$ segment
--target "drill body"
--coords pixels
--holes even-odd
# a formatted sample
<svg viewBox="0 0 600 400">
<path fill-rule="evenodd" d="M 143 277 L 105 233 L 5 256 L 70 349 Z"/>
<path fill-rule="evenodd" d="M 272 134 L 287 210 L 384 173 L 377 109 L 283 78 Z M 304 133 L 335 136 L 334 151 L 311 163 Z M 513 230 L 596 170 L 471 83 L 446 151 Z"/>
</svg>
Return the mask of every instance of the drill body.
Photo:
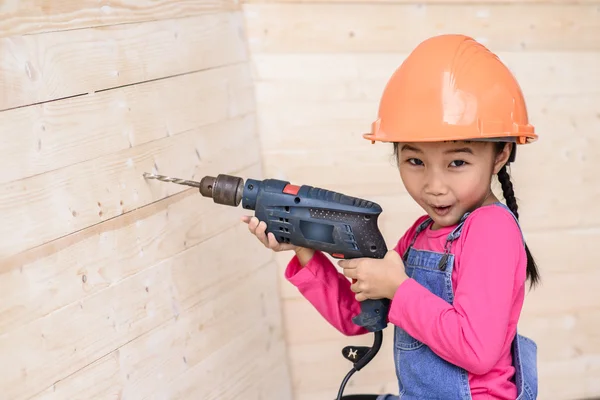
<svg viewBox="0 0 600 400">
<path fill-rule="evenodd" d="M 278 241 L 325 252 L 338 259 L 348 259 L 364 257 L 383 258 L 387 252 L 386 244 L 378 226 L 378 218 L 383 209 L 374 202 L 307 185 L 298 186 L 282 180 L 272 179 L 259 180 L 249 179 L 244 183 L 241 178 L 221 174 L 217 178 L 205 177 L 200 185 L 200 191 L 204 196 L 211 197 L 218 203 L 236 206 L 241 202 L 243 209 L 254 210 L 257 218 L 267 224 L 267 232 L 272 232 Z M 353 318 L 353 322 L 371 332 L 382 331 L 388 324 L 389 299 L 361 301 L 361 313 Z"/>
</svg>

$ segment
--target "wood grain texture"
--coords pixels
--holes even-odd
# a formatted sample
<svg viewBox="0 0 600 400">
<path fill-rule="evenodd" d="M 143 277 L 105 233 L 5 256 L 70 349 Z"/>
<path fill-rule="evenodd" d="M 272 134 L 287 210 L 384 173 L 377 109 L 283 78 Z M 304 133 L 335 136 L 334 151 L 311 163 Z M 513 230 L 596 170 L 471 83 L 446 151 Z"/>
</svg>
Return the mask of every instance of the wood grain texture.
<svg viewBox="0 0 600 400">
<path fill-rule="evenodd" d="M 173 20 L 163 20 L 141 23 L 49 33 L 40 35 L 7 37 L 0 40 L 0 110 L 95 92 L 100 90 L 183 74 L 245 61 L 248 56 L 242 28 L 241 14 L 236 12 L 203 15 Z"/>
<path fill-rule="evenodd" d="M 0 307 L 0 332 L 8 332 L 51 313 L 72 303 L 90 296 L 140 272 L 148 266 L 173 257 L 185 250 L 196 245 L 221 232 L 239 219 L 243 211 L 239 208 L 218 206 L 208 199 L 202 199 L 195 189 L 182 191 L 163 200 L 138 208 L 112 219 L 42 245 L 4 260 L 0 269 L 0 290 L 3 294 L 3 301 Z M 259 163 L 240 170 L 224 168 L 222 173 L 239 174 L 244 177 L 261 175 Z"/>
<path fill-rule="evenodd" d="M 225 119 L 237 117 L 256 111 L 251 73 L 248 64 L 239 64 L 216 68 L 72 98 L 0 112 L 0 145 L 4 154 L 0 161 L 0 184 L 33 176 L 130 148 L 155 140 L 172 136 L 209 124 L 213 124 Z M 18 133 L 19 140 L 14 140 Z"/>
<path fill-rule="evenodd" d="M 292 398 L 278 293 L 277 270 L 271 253 L 258 244 L 239 218 L 245 210 L 216 204 L 192 188 L 142 178 L 144 171 L 191 179 L 224 173 L 261 179 L 262 172 L 253 83 L 238 1 L 82 1 L 59 0 L 55 2 L 27 0 L 0 4 L 3 34 L 0 40 L 0 211 L 4 218 L 0 234 L 0 288 L 4 294 L 0 312 L 0 350 L 7 361 L 0 366 L 0 398 L 16 399 L 161 398 L 175 399 Z"/>
<path fill-rule="evenodd" d="M 231 346 L 220 347 L 222 341 L 217 341 L 217 350 L 210 352 L 211 359 L 192 365 L 184 355 L 184 347 L 198 346 L 201 335 L 190 336 L 182 331 L 186 328 L 193 330 L 198 329 L 189 321 L 185 323 L 179 322 L 170 322 L 109 354 L 79 371 L 66 379 L 60 381 L 32 398 L 36 400 L 53 400 L 99 398 L 118 398 L 123 393 L 127 393 L 129 399 L 140 399 L 142 394 L 146 394 L 150 388 L 156 387 L 170 399 L 185 399 L 190 397 L 175 396 L 176 389 L 171 389 L 173 380 L 185 384 L 181 391 L 195 391 L 197 395 L 212 399 L 248 397 L 259 399 L 293 399 L 289 387 L 285 383 L 289 379 L 286 366 L 284 341 L 273 341 L 273 334 L 262 327 L 248 330 L 247 341 L 235 340 Z M 201 374 L 212 364 L 223 363 L 229 367 L 216 370 L 220 377 L 228 377 L 235 385 L 218 380 L 203 382 L 203 386 L 194 384 L 193 373 Z M 188 344 L 177 342 L 161 348 L 157 344 L 161 342 L 170 343 L 174 338 L 185 337 Z M 164 357 L 165 363 L 157 368 L 151 362 L 156 361 L 157 356 Z M 130 372 L 124 377 L 116 373 L 125 364 Z M 227 323 L 223 321 L 216 321 L 215 329 L 227 329 Z M 270 293 L 264 292 L 267 301 L 271 300 L 278 301 Z M 259 271 L 260 276 L 266 276 L 265 272 L 269 270 L 268 266 Z M 231 374 L 232 366 L 236 367 L 242 365 L 242 369 L 235 369 L 235 374 Z M 254 317 L 253 310 L 249 310 L 249 316 Z M 252 350 L 248 351 L 244 346 L 252 346 Z M 177 373 L 182 373 L 185 377 L 178 378 Z M 256 321 L 268 322 L 260 317 Z M 270 347 L 266 352 L 261 346 Z M 133 392 L 133 388 L 140 389 L 140 392 Z M 89 387 L 90 380 L 96 383 Z M 260 360 L 260 365 L 256 366 L 256 360 Z M 195 314 L 202 309 L 194 309 Z M 134 362 L 137 369 L 133 369 Z"/>
<path fill-rule="evenodd" d="M 208 354 L 232 340 L 241 344 L 252 341 L 234 328 L 238 323 L 242 331 L 254 326 L 265 344 L 253 351 L 260 353 L 271 339 L 277 340 L 277 303 L 267 304 L 277 293 L 266 293 L 271 285 L 266 283 L 270 276 L 274 278 L 273 268 L 268 268 L 271 255 L 268 251 L 254 251 L 256 243 L 247 239 L 247 228 L 236 219 L 227 223 L 232 228 L 157 264 L 149 264 L 143 271 L 128 277 L 105 289 L 23 326 L 12 333 L 0 336 L 0 348 L 5 357 L 12 360 L 11 365 L 3 365 L 0 383 L 4 395 L 14 400 L 29 398 L 115 350 L 139 340 L 138 348 L 129 346 L 138 356 L 137 360 L 125 350 L 120 359 L 121 379 L 130 374 L 122 395 L 141 396 L 143 390 L 162 391 L 160 385 L 143 385 L 143 379 L 155 380 L 159 373 L 176 375 L 165 380 L 164 395 L 171 398 L 184 386 L 167 384 L 174 378 L 185 376 L 186 369 L 202 365 L 208 369 L 214 369 L 215 376 L 227 377 L 225 363 L 216 363 Z M 229 246 L 233 240 L 239 251 L 216 253 L 209 249 Z M 216 381 L 212 387 L 205 387 L 208 381 L 194 389 L 200 393 L 204 390 L 225 390 Z M 209 378 L 200 371 L 194 371 L 189 374 L 201 379 Z M 232 369 L 244 367 L 239 360 L 230 365 Z M 163 348 L 167 345 L 171 341 L 170 352 Z M 145 336 L 155 330 L 156 336 Z M 237 290 L 231 290 L 233 284 L 237 285 Z M 160 332 L 163 328 L 172 332 Z M 273 362 L 269 356 L 265 362 Z M 256 361 L 249 357 L 246 362 Z"/>
<path fill-rule="evenodd" d="M 254 115 L 249 115 L 194 129 L 172 137 L 152 141 L 145 144 L 15 182 L 0 185 L 0 210 L 5 222 L 0 229 L 0 237 L 4 238 L 0 245 L 0 256 L 4 258 L 107 220 L 139 207 L 185 190 L 183 186 L 173 184 L 167 185 L 158 181 L 145 181 L 143 172 L 156 172 L 188 179 L 217 174 L 224 170 L 234 170 L 246 167 L 258 161 L 259 154 Z"/>
<path fill-rule="evenodd" d="M 103 0 L 11 0 L 0 3 L 0 37 L 29 34 L 37 34 L 52 31 L 69 30 L 119 24 L 126 24 L 164 19 L 169 19 L 194 16 L 203 14 L 238 10 L 239 6 L 237 1 L 229 0 L 180 0 L 174 1 L 160 0 L 156 1 L 146 0 L 121 0 L 117 1 Z"/>
<path fill-rule="evenodd" d="M 253 53 L 274 53 L 301 52 L 316 53 L 363 52 L 408 52 L 424 39 L 437 34 L 458 32 L 470 35 L 498 51 L 550 50 L 557 51 L 600 51 L 600 10 L 597 4 L 528 3 L 480 4 L 463 3 L 459 4 L 395 4 L 381 3 L 374 6 L 368 3 L 288 3 L 244 4 L 248 30 L 248 42 Z M 505 33 L 509 24 L 510 34 Z"/>
</svg>

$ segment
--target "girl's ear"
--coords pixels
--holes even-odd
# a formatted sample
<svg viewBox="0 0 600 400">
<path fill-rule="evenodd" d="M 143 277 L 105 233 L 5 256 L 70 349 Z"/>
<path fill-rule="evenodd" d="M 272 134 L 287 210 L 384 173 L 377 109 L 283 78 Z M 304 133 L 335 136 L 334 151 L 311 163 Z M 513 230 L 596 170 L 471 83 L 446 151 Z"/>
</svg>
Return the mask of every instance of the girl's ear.
<svg viewBox="0 0 600 400">
<path fill-rule="evenodd" d="M 511 153 L 512 147 L 515 144 L 511 143 L 506 143 L 501 151 L 496 154 L 494 165 L 494 174 L 497 174 L 500 170 L 508 161 Z"/>
</svg>

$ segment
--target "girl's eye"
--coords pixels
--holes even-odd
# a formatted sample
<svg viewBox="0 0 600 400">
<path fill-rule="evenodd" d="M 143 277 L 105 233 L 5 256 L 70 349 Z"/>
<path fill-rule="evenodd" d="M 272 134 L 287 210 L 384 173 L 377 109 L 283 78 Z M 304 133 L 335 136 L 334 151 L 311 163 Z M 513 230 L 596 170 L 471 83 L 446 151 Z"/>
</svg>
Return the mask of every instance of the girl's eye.
<svg viewBox="0 0 600 400">
<path fill-rule="evenodd" d="M 420 160 L 415 158 L 411 158 L 406 161 L 413 165 L 421 165 L 424 163 Z"/>
<path fill-rule="evenodd" d="M 451 166 L 458 167 L 462 166 L 466 164 L 466 162 L 462 160 L 455 160 L 450 163 Z"/>
</svg>

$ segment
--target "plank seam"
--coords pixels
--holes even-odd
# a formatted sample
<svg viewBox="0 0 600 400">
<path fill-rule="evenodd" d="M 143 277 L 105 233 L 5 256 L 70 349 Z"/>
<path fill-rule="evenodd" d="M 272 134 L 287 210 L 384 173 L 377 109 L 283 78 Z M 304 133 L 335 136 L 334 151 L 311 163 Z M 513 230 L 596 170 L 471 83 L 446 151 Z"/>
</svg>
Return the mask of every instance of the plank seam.
<svg viewBox="0 0 600 400">
<path fill-rule="evenodd" d="M 49 100 L 31 103 L 21 105 L 17 106 L 0 109 L 0 112 L 14 110 L 23 108 L 36 106 L 57 101 L 67 100 L 70 99 L 87 95 L 89 93 L 79 93 L 77 94 L 71 95 L 58 98 Z"/>
<path fill-rule="evenodd" d="M 130 83 L 117 86 L 110 87 L 98 90 L 88 93 L 90 94 L 101 93 L 113 90 L 117 90 L 123 88 L 144 84 L 161 81 L 165 80 L 208 71 L 217 70 L 223 68 L 242 66 L 249 63 L 247 59 L 246 60 L 237 62 L 216 65 L 204 68 L 189 71 L 151 79 L 140 81 Z"/>
<path fill-rule="evenodd" d="M 66 100 L 87 95 L 92 95 L 118 89 L 160 81 L 199 73 L 231 67 L 242 66 L 249 63 L 248 59 L 237 62 L 221 64 L 189 71 L 146 80 L 142 80 L 126 84 L 115 86 L 93 91 L 71 95 L 63 97 L 32 103 L 30 103 L 12 107 L 0 109 L 0 112 L 7 111 L 51 103 L 63 100 Z"/>
</svg>

